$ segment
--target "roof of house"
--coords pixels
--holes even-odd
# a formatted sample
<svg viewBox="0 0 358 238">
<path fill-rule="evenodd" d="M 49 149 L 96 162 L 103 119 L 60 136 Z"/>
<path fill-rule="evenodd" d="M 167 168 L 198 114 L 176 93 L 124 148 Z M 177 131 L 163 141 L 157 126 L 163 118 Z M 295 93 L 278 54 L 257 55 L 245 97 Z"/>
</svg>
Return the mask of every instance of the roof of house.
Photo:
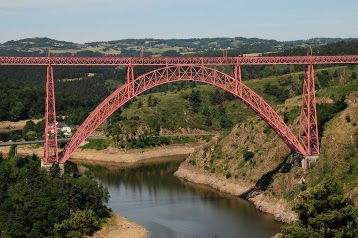
<svg viewBox="0 0 358 238">
<path fill-rule="evenodd" d="M 70 127 L 64 123 L 60 122 L 59 121 L 56 125 L 57 128 L 59 128 Z"/>
</svg>

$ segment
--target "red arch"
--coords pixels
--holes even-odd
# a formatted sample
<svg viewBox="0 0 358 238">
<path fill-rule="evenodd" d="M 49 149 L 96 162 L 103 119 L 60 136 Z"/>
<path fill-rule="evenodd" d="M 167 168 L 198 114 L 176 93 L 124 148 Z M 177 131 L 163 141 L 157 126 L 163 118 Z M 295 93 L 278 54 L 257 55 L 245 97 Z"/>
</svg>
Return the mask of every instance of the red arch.
<svg viewBox="0 0 358 238">
<path fill-rule="evenodd" d="M 196 81 L 206 83 L 220 88 L 234 95 L 259 115 L 278 135 L 291 149 L 304 155 L 307 153 L 292 132 L 282 119 L 262 98 L 249 88 L 233 77 L 214 69 L 202 66 L 192 66 L 169 66 L 152 71 L 141 76 L 120 87 L 104 100 L 89 116 L 78 129 L 68 144 L 60 154 L 59 158 L 61 162 L 67 161 L 71 155 L 79 146 L 100 124 L 119 108 L 134 97 L 151 88 L 166 83 L 184 80 Z"/>
</svg>

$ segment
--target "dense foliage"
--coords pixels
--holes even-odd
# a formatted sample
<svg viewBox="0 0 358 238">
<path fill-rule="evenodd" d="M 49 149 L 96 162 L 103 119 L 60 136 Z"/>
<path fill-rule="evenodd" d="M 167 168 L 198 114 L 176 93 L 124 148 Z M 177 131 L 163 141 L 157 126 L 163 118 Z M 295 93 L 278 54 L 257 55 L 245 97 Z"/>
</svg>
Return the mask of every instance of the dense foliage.
<svg viewBox="0 0 358 238">
<path fill-rule="evenodd" d="M 45 170 L 40 169 L 40 160 L 35 156 L 28 156 L 23 158 L 13 157 L 5 160 L 0 153 L 0 237 L 22 238 L 31 237 L 82 237 L 89 234 L 98 229 L 102 218 L 109 217 L 109 211 L 105 205 L 108 201 L 109 197 L 107 189 L 91 178 L 82 176 L 75 178 L 65 175 L 60 176 L 60 170 L 58 165 L 54 165 L 48 174 Z"/>
<path fill-rule="evenodd" d="M 290 238 L 335 237 L 357 237 L 358 231 L 358 208 L 353 206 L 352 201 L 344 197 L 341 192 L 341 189 L 334 180 L 330 179 L 325 181 L 318 187 L 312 190 L 310 193 L 303 195 L 299 203 L 293 208 L 299 215 L 299 221 L 287 226 L 283 227 L 282 232 L 284 238 Z"/>
</svg>

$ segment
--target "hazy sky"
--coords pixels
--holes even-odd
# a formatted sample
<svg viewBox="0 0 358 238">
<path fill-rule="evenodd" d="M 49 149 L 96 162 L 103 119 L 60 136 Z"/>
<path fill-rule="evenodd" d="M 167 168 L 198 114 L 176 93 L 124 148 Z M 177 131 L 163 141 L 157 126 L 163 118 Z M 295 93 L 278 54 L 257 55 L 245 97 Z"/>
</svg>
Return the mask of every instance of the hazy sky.
<svg viewBox="0 0 358 238">
<path fill-rule="evenodd" d="M 191 38 L 214 37 L 233 37 L 237 36 L 284 40 L 307 39 L 315 37 L 358 37 L 358 0 L 219 0 L 215 1 L 211 0 L 0 0 L 0 43 L 10 40 L 16 40 L 29 37 L 48 37 L 56 39 L 80 43 L 96 41 L 104 41 L 131 38 Z"/>
</svg>

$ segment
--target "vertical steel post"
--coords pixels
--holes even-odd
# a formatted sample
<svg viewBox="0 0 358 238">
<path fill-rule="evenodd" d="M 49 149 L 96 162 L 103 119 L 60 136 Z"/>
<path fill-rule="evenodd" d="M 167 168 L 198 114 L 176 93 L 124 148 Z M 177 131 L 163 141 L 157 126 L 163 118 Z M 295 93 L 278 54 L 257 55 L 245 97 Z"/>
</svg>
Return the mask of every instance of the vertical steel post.
<svg viewBox="0 0 358 238">
<path fill-rule="evenodd" d="M 318 132 L 317 119 L 316 100 L 315 93 L 314 70 L 313 65 L 309 63 L 306 67 L 303 85 L 303 91 L 301 111 L 300 118 L 300 129 L 299 140 L 306 152 L 304 156 L 303 165 L 302 163 L 303 168 L 307 168 L 307 156 L 314 155 L 319 155 L 320 151 L 319 146 L 319 141 Z"/>
<path fill-rule="evenodd" d="M 234 89 L 235 94 L 239 96 L 240 97 L 242 97 L 242 81 L 241 72 L 241 68 L 239 64 L 237 64 L 234 66 L 234 70 L 235 86 L 235 91 Z"/>
<path fill-rule="evenodd" d="M 58 157 L 57 129 L 56 128 L 56 116 L 55 99 L 54 86 L 53 69 L 49 60 L 49 65 L 47 66 L 46 89 L 46 106 L 45 119 L 44 142 L 44 162 L 47 163 L 59 162 Z"/>
<path fill-rule="evenodd" d="M 129 64 L 127 70 L 127 80 L 126 78 L 127 83 L 128 97 L 128 99 L 132 98 L 134 95 L 134 72 L 132 64 Z"/>
</svg>

